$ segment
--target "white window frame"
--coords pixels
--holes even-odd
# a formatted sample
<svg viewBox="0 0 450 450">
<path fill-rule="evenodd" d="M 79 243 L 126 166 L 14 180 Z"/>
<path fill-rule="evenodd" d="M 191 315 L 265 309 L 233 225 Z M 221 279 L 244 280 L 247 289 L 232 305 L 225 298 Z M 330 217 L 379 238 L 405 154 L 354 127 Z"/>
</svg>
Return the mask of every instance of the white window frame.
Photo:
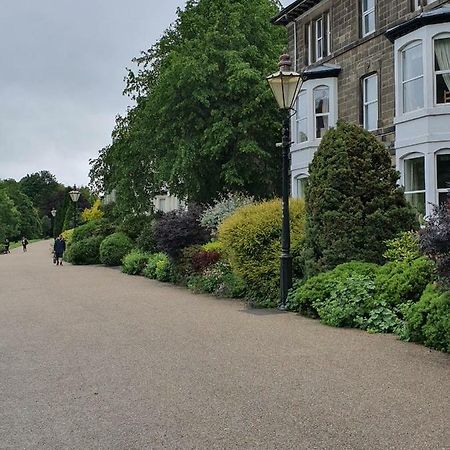
<svg viewBox="0 0 450 450">
<path fill-rule="evenodd" d="M 434 81 L 433 91 L 434 105 L 449 105 L 450 103 L 437 103 L 437 75 L 450 74 L 450 69 L 435 71 L 435 60 L 436 56 L 435 51 L 435 44 L 436 40 L 443 39 L 450 39 L 450 33 L 443 33 L 433 37 L 432 44 L 432 53 L 433 75 L 433 83 Z"/>
<path fill-rule="evenodd" d="M 303 182 L 304 183 L 308 179 L 308 175 L 303 173 L 301 173 L 295 177 L 296 193 L 296 198 L 303 199 L 305 199 L 305 191 L 303 186 L 301 190 L 299 188 Z"/>
<path fill-rule="evenodd" d="M 325 85 L 320 85 L 315 87 L 312 92 L 313 107 L 314 115 L 314 138 L 317 139 L 321 139 L 321 136 L 317 136 L 317 118 L 326 116 L 328 120 L 327 121 L 328 125 L 326 131 L 330 129 L 330 112 L 331 108 L 330 95 L 331 93 L 330 86 L 323 84 Z M 328 112 L 322 113 L 318 113 L 316 112 L 315 101 L 315 92 L 325 88 L 326 88 L 328 92 Z"/>
<path fill-rule="evenodd" d="M 437 204 L 439 201 L 439 195 L 442 193 L 448 193 L 448 188 L 440 188 L 437 186 L 438 178 L 438 157 L 444 155 L 450 155 L 450 149 L 442 149 L 440 150 L 436 151 L 434 161 L 435 159 L 435 184 Z"/>
<path fill-rule="evenodd" d="M 400 70 L 401 96 L 401 110 L 402 114 L 407 114 L 424 108 L 425 104 L 425 91 L 424 93 L 425 85 L 424 60 L 424 53 L 423 55 L 424 46 L 422 40 L 417 40 L 410 43 L 403 47 L 400 51 Z M 404 77 L 404 53 L 418 46 L 421 46 L 422 56 L 422 71 L 421 75 L 405 80 Z M 422 79 L 422 98 L 423 102 L 421 106 L 415 109 L 407 111 L 405 109 L 405 97 L 404 95 L 405 91 L 404 86 L 408 83 L 418 80 L 418 79 Z"/>
<path fill-rule="evenodd" d="M 427 166 L 426 155 L 421 153 L 414 153 L 408 155 L 402 159 L 403 171 L 403 180 L 404 194 L 407 199 L 407 195 L 420 194 L 424 194 L 424 206 L 426 211 L 427 199 Z M 413 159 L 417 159 L 420 158 L 423 160 L 424 168 L 424 185 L 423 189 L 411 191 L 406 191 L 406 179 L 407 175 L 406 170 L 406 162 Z"/>
<path fill-rule="evenodd" d="M 316 52 L 315 50 L 316 61 L 317 61 L 321 60 L 324 56 L 324 34 L 323 17 L 320 17 L 314 21 L 315 31 L 315 46 Z M 319 50 L 319 42 L 320 44 L 320 53 Z M 320 38 L 319 35 L 319 29 L 320 31 Z"/>
<path fill-rule="evenodd" d="M 296 102 L 296 129 L 295 127 L 296 137 L 295 142 L 300 144 L 309 141 L 308 124 L 308 98 L 307 91 L 303 89 L 299 93 Z M 299 126 L 303 121 L 307 125 L 305 126 L 306 134 L 306 140 L 299 140 Z M 299 113 L 300 109 L 299 104 L 302 100 L 305 105 L 304 107 L 305 115 L 301 117 Z"/>
<path fill-rule="evenodd" d="M 361 22 L 362 37 L 365 37 L 375 32 L 376 28 L 376 0 L 374 0 L 374 4 L 372 8 L 368 8 L 366 11 L 364 8 L 364 0 L 361 0 L 361 18 L 362 24 Z M 365 18 L 371 14 L 373 14 L 374 18 L 374 28 L 370 30 L 366 30 L 365 27 Z"/>
<path fill-rule="evenodd" d="M 378 121 L 379 117 L 378 106 L 379 101 L 378 88 L 378 74 L 376 73 L 365 77 L 362 79 L 363 95 L 363 125 L 366 130 L 371 131 L 378 129 Z M 368 116 L 367 112 L 369 106 L 375 104 L 376 104 L 376 128 L 368 128 Z M 376 96 L 374 100 L 368 100 L 367 97 L 366 81 L 370 80 L 374 79 L 376 84 L 375 88 Z"/>
</svg>

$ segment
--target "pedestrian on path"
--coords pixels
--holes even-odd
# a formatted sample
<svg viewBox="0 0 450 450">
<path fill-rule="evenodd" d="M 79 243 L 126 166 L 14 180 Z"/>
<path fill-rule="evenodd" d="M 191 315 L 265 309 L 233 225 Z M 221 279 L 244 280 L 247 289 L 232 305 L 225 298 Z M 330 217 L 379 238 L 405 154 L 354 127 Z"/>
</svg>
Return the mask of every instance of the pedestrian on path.
<svg viewBox="0 0 450 450">
<path fill-rule="evenodd" d="M 22 243 L 23 252 L 27 252 L 27 248 L 28 242 L 27 238 L 24 235 L 22 238 L 21 244 Z"/>
<path fill-rule="evenodd" d="M 56 260 L 56 265 L 63 265 L 63 255 L 66 248 L 66 244 L 64 238 L 60 235 L 59 235 L 54 244 L 54 257 Z"/>
<path fill-rule="evenodd" d="M 4 250 L 5 254 L 11 253 L 10 252 L 10 243 L 8 239 L 6 238 L 5 237 L 4 246 Z"/>
</svg>

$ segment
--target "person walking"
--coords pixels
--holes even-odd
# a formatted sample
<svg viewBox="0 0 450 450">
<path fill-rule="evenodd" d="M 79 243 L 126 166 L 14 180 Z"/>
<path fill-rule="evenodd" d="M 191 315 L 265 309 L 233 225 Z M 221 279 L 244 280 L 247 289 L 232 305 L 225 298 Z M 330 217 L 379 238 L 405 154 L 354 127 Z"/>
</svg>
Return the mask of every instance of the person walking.
<svg viewBox="0 0 450 450">
<path fill-rule="evenodd" d="M 22 238 L 21 244 L 22 243 L 23 252 L 27 252 L 27 248 L 28 242 L 27 238 L 24 235 Z"/>
<path fill-rule="evenodd" d="M 10 243 L 8 239 L 6 238 L 5 237 L 4 246 L 4 251 L 6 254 L 10 253 Z"/>
<path fill-rule="evenodd" d="M 66 244 L 64 238 L 60 235 L 59 235 L 54 244 L 54 257 L 56 260 L 56 265 L 63 265 L 63 255 L 66 248 Z"/>
</svg>

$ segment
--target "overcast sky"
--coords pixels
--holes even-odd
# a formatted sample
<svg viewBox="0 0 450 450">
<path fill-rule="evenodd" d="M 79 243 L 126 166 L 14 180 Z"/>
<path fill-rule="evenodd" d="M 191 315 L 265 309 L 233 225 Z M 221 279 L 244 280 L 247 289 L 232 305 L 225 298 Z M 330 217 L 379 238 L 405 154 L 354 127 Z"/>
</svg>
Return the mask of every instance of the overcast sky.
<svg viewBox="0 0 450 450">
<path fill-rule="evenodd" d="M 109 144 L 116 114 L 124 112 L 130 101 L 121 95 L 124 85 L 125 67 L 131 67 L 130 60 L 157 41 L 163 32 L 175 18 L 176 8 L 185 4 L 185 0 L 11 0 L 2 2 L 0 14 L 0 178 L 22 178 L 25 174 L 48 169 L 65 185 L 88 184 L 89 158 L 96 158 L 99 149 Z"/>
</svg>

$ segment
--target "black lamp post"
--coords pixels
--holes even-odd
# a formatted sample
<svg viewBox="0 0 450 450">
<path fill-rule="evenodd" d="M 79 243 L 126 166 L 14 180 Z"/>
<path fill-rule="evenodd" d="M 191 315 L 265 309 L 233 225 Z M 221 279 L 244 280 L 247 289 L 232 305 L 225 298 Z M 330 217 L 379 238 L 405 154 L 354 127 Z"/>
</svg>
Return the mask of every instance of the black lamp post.
<svg viewBox="0 0 450 450">
<path fill-rule="evenodd" d="M 52 235 L 53 239 L 55 237 L 54 228 L 54 224 L 57 211 L 54 207 L 51 211 L 51 223 Z"/>
<path fill-rule="evenodd" d="M 292 116 L 293 106 L 302 85 L 302 76 L 291 70 L 291 62 L 288 54 L 284 54 L 280 56 L 279 71 L 267 77 L 268 83 L 280 108 L 284 113 L 282 137 L 282 208 L 283 212 L 282 221 L 282 247 L 281 258 L 280 303 L 278 307 L 281 311 L 286 309 L 286 301 L 289 289 L 292 287 L 292 256 L 290 253 L 290 236 L 289 205 L 290 181 L 289 176 L 290 154 L 291 139 L 290 132 L 290 121 Z"/>
<path fill-rule="evenodd" d="M 73 219 L 74 229 L 76 226 L 76 221 L 77 207 L 77 203 L 79 199 L 80 195 L 80 193 L 76 188 L 76 186 L 75 185 L 73 190 L 69 192 L 70 197 L 74 204 L 74 214 Z"/>
</svg>

